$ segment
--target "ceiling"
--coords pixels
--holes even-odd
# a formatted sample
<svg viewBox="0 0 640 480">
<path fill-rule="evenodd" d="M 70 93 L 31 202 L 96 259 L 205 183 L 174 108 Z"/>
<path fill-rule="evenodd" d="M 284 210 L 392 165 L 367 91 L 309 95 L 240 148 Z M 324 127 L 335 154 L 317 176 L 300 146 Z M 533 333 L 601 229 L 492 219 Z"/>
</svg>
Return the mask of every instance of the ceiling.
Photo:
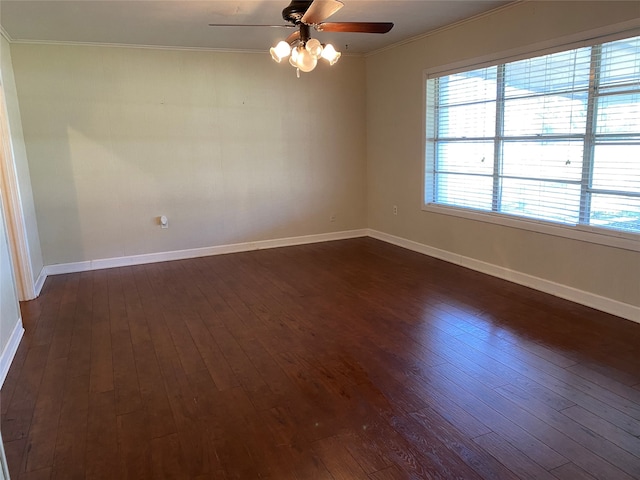
<svg viewBox="0 0 640 480">
<path fill-rule="evenodd" d="M 290 0 L 227 1 L 219 0 L 202 1 L 198 0 L 0 0 L 0 24 L 11 41 L 60 42 L 110 44 L 263 51 L 291 33 L 291 29 L 281 28 L 221 27 L 209 27 L 208 23 L 254 24 L 285 24 L 280 13 Z M 393 30 L 386 34 L 365 34 L 315 32 L 311 34 L 324 43 L 332 43 L 345 53 L 368 53 L 504 5 L 510 1 L 478 0 L 344 0 L 345 6 L 330 19 L 335 22 L 358 21 L 390 21 L 395 23 Z"/>
</svg>

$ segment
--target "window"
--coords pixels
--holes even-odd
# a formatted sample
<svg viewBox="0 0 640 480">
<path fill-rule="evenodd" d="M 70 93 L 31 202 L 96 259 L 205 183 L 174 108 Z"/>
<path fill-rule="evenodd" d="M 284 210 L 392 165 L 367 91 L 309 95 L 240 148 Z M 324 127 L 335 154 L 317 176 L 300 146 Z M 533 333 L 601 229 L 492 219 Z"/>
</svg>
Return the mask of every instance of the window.
<svg viewBox="0 0 640 480">
<path fill-rule="evenodd" d="M 426 79 L 426 96 L 425 205 L 442 205 L 508 215 L 572 226 L 587 226 L 640 234 L 640 37 L 627 39 Z"/>
</svg>

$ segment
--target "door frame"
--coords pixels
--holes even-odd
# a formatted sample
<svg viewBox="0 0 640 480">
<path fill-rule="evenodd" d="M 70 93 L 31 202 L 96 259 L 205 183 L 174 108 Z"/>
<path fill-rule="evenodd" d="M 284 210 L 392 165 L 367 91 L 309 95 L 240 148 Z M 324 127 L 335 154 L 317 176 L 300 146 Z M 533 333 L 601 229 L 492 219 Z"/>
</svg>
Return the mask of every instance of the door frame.
<svg viewBox="0 0 640 480">
<path fill-rule="evenodd" d="M 0 71 L 0 181 L 2 196 L 3 213 L 5 220 L 15 279 L 18 295 L 20 301 L 30 300 L 36 297 L 35 286 L 27 235 L 26 225 L 23 212 L 15 164 L 13 144 L 11 136 L 4 90 L 4 83 Z"/>
</svg>

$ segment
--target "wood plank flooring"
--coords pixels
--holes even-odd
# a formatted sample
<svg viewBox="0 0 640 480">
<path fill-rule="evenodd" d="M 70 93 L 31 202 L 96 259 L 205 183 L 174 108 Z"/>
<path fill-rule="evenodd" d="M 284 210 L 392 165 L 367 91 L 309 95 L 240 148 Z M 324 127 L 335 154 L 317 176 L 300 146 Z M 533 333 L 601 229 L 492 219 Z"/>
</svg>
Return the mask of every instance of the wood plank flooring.
<svg viewBox="0 0 640 480">
<path fill-rule="evenodd" d="M 1 392 L 2 433 L 12 479 L 410 479 L 640 479 L 640 325 L 541 293 L 368 238 L 48 277 L 40 298 L 22 305 L 26 333 Z"/>
</svg>

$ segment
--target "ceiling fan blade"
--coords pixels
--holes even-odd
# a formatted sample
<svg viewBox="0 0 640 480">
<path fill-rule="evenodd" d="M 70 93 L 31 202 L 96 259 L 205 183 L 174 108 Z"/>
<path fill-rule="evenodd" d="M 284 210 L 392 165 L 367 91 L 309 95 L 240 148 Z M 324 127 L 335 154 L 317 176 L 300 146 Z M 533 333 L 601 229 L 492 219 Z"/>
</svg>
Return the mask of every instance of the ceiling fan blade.
<svg viewBox="0 0 640 480">
<path fill-rule="evenodd" d="M 300 32 L 301 31 L 297 30 L 291 34 L 284 40 L 291 45 L 293 43 L 299 40 L 301 36 Z"/>
<path fill-rule="evenodd" d="M 283 28 L 295 28 L 295 25 L 289 25 L 285 24 L 279 25 L 254 24 L 217 24 L 211 23 L 207 26 L 216 27 L 260 27 Z"/>
<path fill-rule="evenodd" d="M 302 18 L 300 22 L 311 25 L 319 24 L 342 8 L 344 5 L 340 0 L 314 0 L 311 4 Z"/>
<path fill-rule="evenodd" d="M 393 28 L 394 24 L 391 22 L 324 22 L 326 23 L 321 23 L 315 26 L 316 30 L 329 32 L 362 33 L 377 33 L 381 34 L 389 32 Z"/>
</svg>

